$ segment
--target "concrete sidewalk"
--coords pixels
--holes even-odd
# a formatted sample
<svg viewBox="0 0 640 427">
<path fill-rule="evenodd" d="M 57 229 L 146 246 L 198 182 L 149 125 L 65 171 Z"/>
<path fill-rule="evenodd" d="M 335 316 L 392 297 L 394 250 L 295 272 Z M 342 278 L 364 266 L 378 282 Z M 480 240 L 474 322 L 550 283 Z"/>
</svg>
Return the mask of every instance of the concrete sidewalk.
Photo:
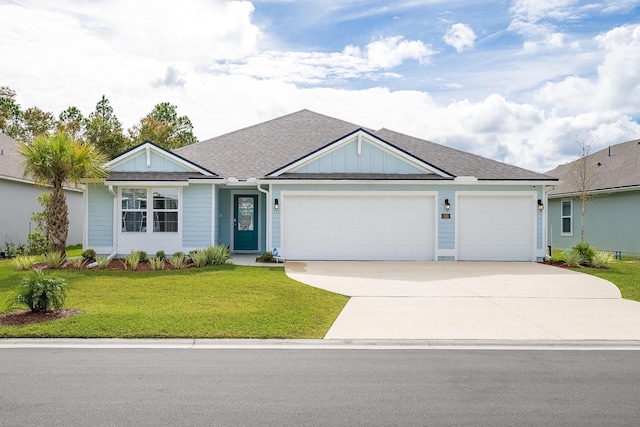
<svg viewBox="0 0 640 427">
<path fill-rule="evenodd" d="M 610 282 L 591 276 L 559 268 L 534 263 L 432 262 L 286 262 L 286 273 L 295 280 L 352 297 L 325 337 L 329 339 L 416 339 L 463 340 L 640 340 L 640 303 L 622 299 L 619 290 Z"/>
</svg>

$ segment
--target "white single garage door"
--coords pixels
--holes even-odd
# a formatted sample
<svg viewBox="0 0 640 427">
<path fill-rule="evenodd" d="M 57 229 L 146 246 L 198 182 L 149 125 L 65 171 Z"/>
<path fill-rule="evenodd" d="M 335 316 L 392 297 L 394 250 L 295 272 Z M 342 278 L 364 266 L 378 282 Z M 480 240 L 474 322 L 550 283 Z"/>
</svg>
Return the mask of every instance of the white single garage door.
<svg viewBox="0 0 640 427">
<path fill-rule="evenodd" d="M 304 195 L 288 194 L 282 196 L 282 243 L 283 255 L 288 259 L 313 260 L 434 260 L 435 209 L 433 196 L 420 194 L 402 195 L 348 193 L 344 195 L 329 194 L 319 195 Z"/>
<path fill-rule="evenodd" d="M 459 195 L 456 211 L 458 224 L 457 231 L 457 238 L 458 260 L 534 261 L 534 219 L 537 212 L 533 198 L 529 196 L 492 196 L 481 195 L 475 196 Z"/>
</svg>

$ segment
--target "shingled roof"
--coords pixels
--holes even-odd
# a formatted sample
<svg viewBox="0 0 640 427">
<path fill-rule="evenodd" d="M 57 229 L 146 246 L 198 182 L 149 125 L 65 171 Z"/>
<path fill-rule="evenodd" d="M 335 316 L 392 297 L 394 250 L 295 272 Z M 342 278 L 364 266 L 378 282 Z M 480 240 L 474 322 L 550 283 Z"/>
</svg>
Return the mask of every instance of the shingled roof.
<svg viewBox="0 0 640 427">
<path fill-rule="evenodd" d="M 17 142 L 8 136 L 0 132 L 0 177 L 4 177 L 14 179 L 28 179 L 23 176 L 24 169 L 22 165 L 23 159 L 17 152 Z"/>
<path fill-rule="evenodd" d="M 589 155 L 587 159 L 587 168 L 593 168 L 597 175 L 590 191 L 618 190 L 627 188 L 640 186 L 640 139 L 634 140 L 614 145 Z M 562 182 L 551 191 L 549 195 L 570 194 L 580 192 L 577 183 L 571 178 L 573 169 L 578 160 L 561 165 L 545 174 L 561 179 Z"/>
<path fill-rule="evenodd" d="M 452 176 L 474 176 L 480 180 L 556 180 L 551 177 L 454 149 L 438 144 L 385 129 L 374 131 L 358 125 L 306 110 L 297 112 L 175 150 L 176 153 L 224 177 L 234 177 L 242 180 L 254 177 L 261 178 L 273 171 L 300 159 L 360 129 L 364 130 L 420 160 L 433 166 Z"/>
</svg>

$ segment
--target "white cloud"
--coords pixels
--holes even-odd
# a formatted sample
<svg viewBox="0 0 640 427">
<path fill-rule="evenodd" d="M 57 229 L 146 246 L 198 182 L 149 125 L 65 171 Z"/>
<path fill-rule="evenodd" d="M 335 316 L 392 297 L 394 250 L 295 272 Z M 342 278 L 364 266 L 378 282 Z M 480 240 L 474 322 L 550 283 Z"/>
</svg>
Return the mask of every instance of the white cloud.
<svg viewBox="0 0 640 427">
<path fill-rule="evenodd" d="M 477 38 L 475 33 L 472 28 L 465 24 L 461 23 L 453 24 L 445 35 L 443 39 L 445 43 L 455 48 L 458 53 L 462 52 L 464 49 L 473 47 Z"/>
<path fill-rule="evenodd" d="M 417 40 L 406 40 L 401 36 L 392 36 L 374 41 L 368 44 L 366 50 L 366 55 L 369 63 L 372 67 L 386 69 L 397 66 L 408 60 L 417 60 L 420 62 L 428 62 L 430 56 L 435 53 L 421 41 Z"/>
</svg>

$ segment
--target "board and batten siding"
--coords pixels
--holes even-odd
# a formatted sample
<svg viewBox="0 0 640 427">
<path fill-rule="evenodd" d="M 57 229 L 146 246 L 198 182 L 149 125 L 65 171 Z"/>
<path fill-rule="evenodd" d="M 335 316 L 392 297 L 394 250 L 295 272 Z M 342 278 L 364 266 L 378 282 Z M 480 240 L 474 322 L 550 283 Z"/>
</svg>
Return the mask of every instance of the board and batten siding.
<svg viewBox="0 0 640 427">
<path fill-rule="evenodd" d="M 112 168 L 111 171 L 126 172 L 141 172 L 145 171 L 166 172 L 188 172 L 188 169 L 172 160 L 164 157 L 155 152 L 150 152 L 150 160 L 149 167 L 147 167 L 147 155 L 144 151 L 139 154 Z"/>
<path fill-rule="evenodd" d="M 346 144 L 314 160 L 295 169 L 292 173 L 376 173 L 399 174 L 421 174 L 425 172 L 392 154 L 385 151 L 363 140 L 361 144 L 360 154 L 358 154 L 358 140 Z"/>
<path fill-rule="evenodd" d="M 103 184 L 89 184 L 88 188 L 87 215 L 88 220 L 87 229 L 87 248 L 111 248 L 113 247 L 114 199 L 107 186 Z M 104 250 L 98 252 L 104 254 Z"/>
<path fill-rule="evenodd" d="M 212 184 L 192 184 L 182 189 L 183 203 L 182 211 L 183 215 L 182 225 L 183 229 L 182 236 L 182 244 L 185 249 L 193 249 L 206 247 L 213 244 L 212 239 Z"/>
</svg>

